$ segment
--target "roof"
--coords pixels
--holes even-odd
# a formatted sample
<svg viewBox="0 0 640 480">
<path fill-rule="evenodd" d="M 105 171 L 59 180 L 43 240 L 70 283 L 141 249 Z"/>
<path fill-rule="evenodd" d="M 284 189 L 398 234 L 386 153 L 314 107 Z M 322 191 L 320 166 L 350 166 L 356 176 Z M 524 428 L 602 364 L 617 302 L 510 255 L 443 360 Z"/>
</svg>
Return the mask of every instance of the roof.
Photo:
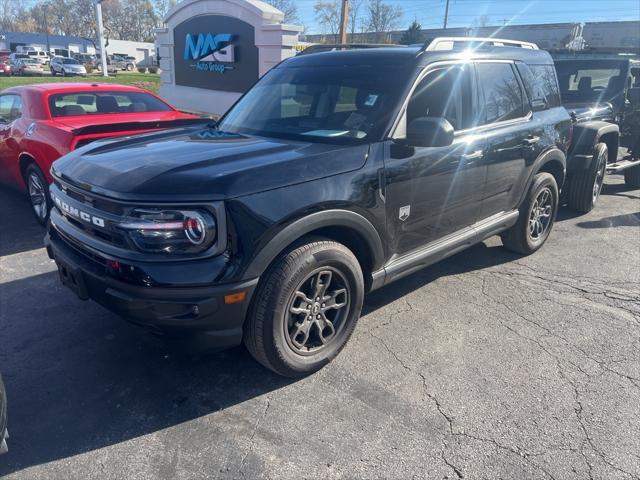
<svg viewBox="0 0 640 480">
<path fill-rule="evenodd" d="M 285 61 L 282 65 L 288 67 L 315 66 L 377 66 L 385 68 L 395 67 L 412 64 L 419 67 L 438 61 L 470 59 L 491 59 L 514 60 L 532 64 L 553 64 L 550 54 L 543 50 L 536 50 L 528 48 L 501 46 L 484 46 L 478 49 L 459 49 L 423 52 L 420 46 L 396 47 L 369 48 L 345 50 L 325 51 L 296 56 Z"/>
</svg>

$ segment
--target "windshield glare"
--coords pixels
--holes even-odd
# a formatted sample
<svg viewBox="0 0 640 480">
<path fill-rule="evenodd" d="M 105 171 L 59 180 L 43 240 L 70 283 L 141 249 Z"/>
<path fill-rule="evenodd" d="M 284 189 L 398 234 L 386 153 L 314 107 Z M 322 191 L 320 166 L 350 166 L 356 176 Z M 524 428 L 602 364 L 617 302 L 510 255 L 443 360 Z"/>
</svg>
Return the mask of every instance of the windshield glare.
<svg viewBox="0 0 640 480">
<path fill-rule="evenodd" d="M 334 143 L 359 143 L 380 137 L 390 118 L 398 97 L 403 89 L 399 87 L 398 78 L 408 78 L 408 73 L 385 72 L 377 68 L 366 66 L 350 66 L 330 67 L 276 68 L 270 72 L 240 100 L 220 122 L 219 130 L 232 133 L 240 133 Z"/>
<path fill-rule="evenodd" d="M 582 102 L 597 102 L 608 101 L 620 94 L 624 88 L 626 77 L 623 63 L 619 61 L 605 61 L 565 60 L 556 62 L 556 69 L 562 97 L 565 103 Z"/>
</svg>

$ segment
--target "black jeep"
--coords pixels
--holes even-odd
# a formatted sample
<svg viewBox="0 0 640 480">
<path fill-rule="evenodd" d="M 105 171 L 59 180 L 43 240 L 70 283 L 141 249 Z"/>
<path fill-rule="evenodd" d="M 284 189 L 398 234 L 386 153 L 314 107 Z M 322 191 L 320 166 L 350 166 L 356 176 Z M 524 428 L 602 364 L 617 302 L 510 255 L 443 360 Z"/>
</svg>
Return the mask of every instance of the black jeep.
<svg viewBox="0 0 640 480">
<path fill-rule="evenodd" d="M 54 204 L 46 241 L 49 254 L 57 263 L 62 281 L 84 299 L 91 299 L 147 328 L 175 336 L 194 333 L 218 349 L 244 343 L 258 361 L 281 375 L 296 376 L 315 371 L 331 360 L 347 342 L 359 318 L 365 294 L 499 233 L 506 248 L 527 255 L 543 246 L 554 224 L 570 139 L 571 119 L 560 99 L 552 58 L 532 44 L 492 39 L 440 38 L 419 47 L 376 48 L 322 47 L 282 62 L 263 77 L 217 124 L 206 124 L 85 145 L 54 163 L 51 191 Z"/>
<path fill-rule="evenodd" d="M 608 156 L 607 173 L 623 173 L 627 185 L 636 188 L 640 186 L 640 63 L 624 56 L 586 53 L 558 54 L 554 57 L 563 104 L 573 115 L 577 123 L 574 134 L 581 151 L 586 151 L 588 143 L 592 145 L 595 158 L 599 156 Z M 597 166 L 597 160 L 593 164 L 579 161 L 575 173 L 569 169 L 567 181 L 570 206 L 584 212 L 579 196 L 581 184 L 588 182 Z M 620 133 L 619 144 L 628 149 L 629 155 L 626 159 L 618 161 L 618 143 L 615 132 L 605 126 L 594 136 L 594 123 L 599 121 L 612 123 L 619 126 Z M 585 122 L 589 124 L 589 132 L 585 134 L 581 127 Z M 578 167 L 592 167 L 585 170 Z"/>
</svg>

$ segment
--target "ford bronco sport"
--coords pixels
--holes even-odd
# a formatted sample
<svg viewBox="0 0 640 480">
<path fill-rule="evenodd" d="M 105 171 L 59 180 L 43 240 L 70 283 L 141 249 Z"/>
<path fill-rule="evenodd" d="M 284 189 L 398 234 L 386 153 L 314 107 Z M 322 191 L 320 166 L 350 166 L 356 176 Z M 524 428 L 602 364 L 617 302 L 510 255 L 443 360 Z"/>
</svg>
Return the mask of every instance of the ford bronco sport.
<svg viewBox="0 0 640 480">
<path fill-rule="evenodd" d="M 244 343 L 258 361 L 283 376 L 302 376 L 323 367 L 343 348 L 357 324 L 365 294 L 499 233 L 506 248 L 527 255 L 543 246 L 554 225 L 570 139 L 571 117 L 560 102 L 552 57 L 532 44 L 504 40 L 438 38 L 421 47 L 351 48 L 347 45 L 316 48 L 273 67 L 219 122 L 89 144 L 56 161 L 53 167 L 52 210 L 46 243 L 49 255 L 57 262 L 61 280 L 84 300 L 90 298 L 137 323 L 164 334 L 193 335 L 218 349 Z"/>
</svg>

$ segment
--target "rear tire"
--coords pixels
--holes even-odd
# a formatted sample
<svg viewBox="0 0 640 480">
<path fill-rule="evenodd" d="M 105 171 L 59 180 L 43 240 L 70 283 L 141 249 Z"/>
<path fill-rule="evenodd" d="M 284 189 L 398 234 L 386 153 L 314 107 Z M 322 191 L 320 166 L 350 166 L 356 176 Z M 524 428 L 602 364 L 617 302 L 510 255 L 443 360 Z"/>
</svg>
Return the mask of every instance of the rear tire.
<svg viewBox="0 0 640 480">
<path fill-rule="evenodd" d="M 569 182 L 568 189 L 567 203 L 569 208 L 582 213 L 587 213 L 595 207 L 600 195 L 604 181 L 608 156 L 608 146 L 604 143 L 598 143 L 595 147 L 591 162 L 588 168 L 585 170 L 573 175 Z"/>
<path fill-rule="evenodd" d="M 281 375 L 294 378 L 315 372 L 331 361 L 341 350 L 351 336 L 361 312 L 364 294 L 363 275 L 359 264 L 352 252 L 340 243 L 320 239 L 305 244 L 285 253 L 274 262 L 261 279 L 244 331 L 244 343 L 254 358 L 264 366 Z"/>
<path fill-rule="evenodd" d="M 25 181 L 27 188 L 27 192 L 32 209 L 37 221 L 42 225 L 46 225 L 49 217 L 49 213 L 52 205 L 49 193 L 49 185 L 44 175 L 40 169 L 35 163 L 30 163 L 25 172 Z"/>
<path fill-rule="evenodd" d="M 505 248 L 524 255 L 535 253 L 545 243 L 551 231 L 556 218 L 558 205 L 558 188 L 554 177 L 550 173 L 542 172 L 536 175 L 526 196 L 519 209 L 519 218 L 515 225 L 501 234 L 502 241 Z"/>
<path fill-rule="evenodd" d="M 56 72 L 55 69 L 51 68 L 50 67 L 51 76 L 56 76 Z"/>
<path fill-rule="evenodd" d="M 628 187 L 640 188 L 640 166 L 635 166 L 624 171 L 624 175 L 625 183 Z"/>
</svg>

